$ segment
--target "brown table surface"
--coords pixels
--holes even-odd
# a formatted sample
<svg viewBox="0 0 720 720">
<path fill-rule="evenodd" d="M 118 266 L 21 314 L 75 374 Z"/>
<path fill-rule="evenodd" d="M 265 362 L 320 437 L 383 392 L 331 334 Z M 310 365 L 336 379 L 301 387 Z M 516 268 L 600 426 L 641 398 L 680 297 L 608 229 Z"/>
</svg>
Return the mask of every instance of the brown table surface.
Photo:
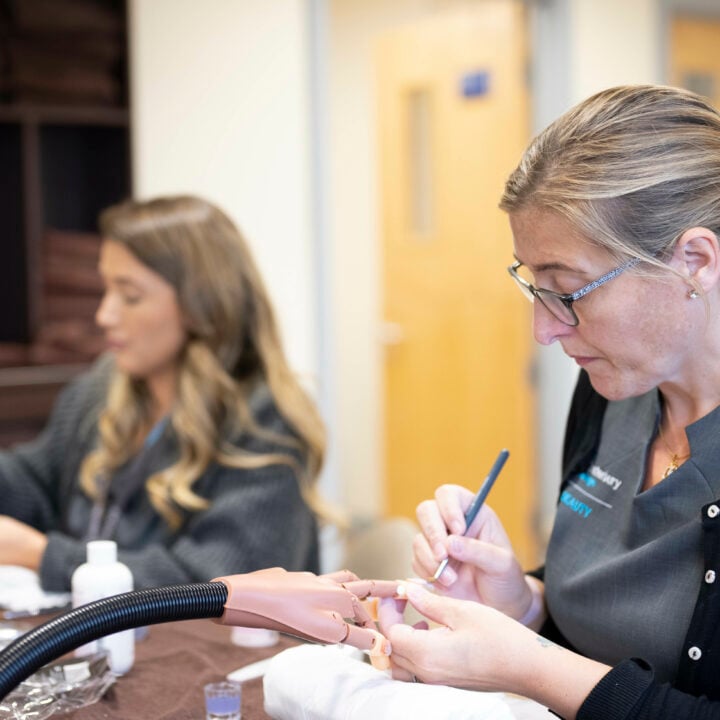
<svg viewBox="0 0 720 720">
<path fill-rule="evenodd" d="M 210 620 L 192 620 L 150 626 L 147 637 L 135 644 L 135 664 L 127 674 L 119 678 L 99 702 L 57 718 L 77 720 L 201 720 L 205 718 L 203 687 L 206 683 L 223 680 L 228 672 L 250 663 L 273 656 L 279 651 L 297 644 L 297 640 L 281 635 L 280 643 L 270 648 L 241 648 L 230 642 L 230 628 L 218 625 Z M 242 720 L 255 720 L 269 718 L 263 709 L 262 677 L 243 683 L 242 700 Z"/>
<path fill-rule="evenodd" d="M 301 641 L 282 635 L 278 644 L 269 648 L 245 648 L 234 645 L 230 640 L 231 628 L 219 625 L 209 620 L 191 620 L 150 626 L 147 637 L 135 644 L 135 664 L 127 674 L 117 679 L 115 683 L 98 702 L 74 712 L 51 716 L 51 720 L 139 720 L 205 720 L 203 686 L 208 683 L 223 680 L 228 673 L 247 664 L 271 657 L 282 650 L 296 645 Z M 242 720 L 265 720 L 262 677 L 242 683 Z M 548 716 L 547 709 L 527 699 L 507 695 L 506 699 L 516 720 L 545 720 Z"/>
</svg>

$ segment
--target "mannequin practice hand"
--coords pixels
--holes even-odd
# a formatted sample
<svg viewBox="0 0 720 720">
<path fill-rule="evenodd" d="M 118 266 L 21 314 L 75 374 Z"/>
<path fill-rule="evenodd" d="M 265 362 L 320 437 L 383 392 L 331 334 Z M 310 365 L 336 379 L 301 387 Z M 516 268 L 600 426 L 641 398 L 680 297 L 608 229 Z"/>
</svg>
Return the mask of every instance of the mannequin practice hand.
<svg viewBox="0 0 720 720">
<path fill-rule="evenodd" d="M 465 536 L 464 512 L 475 497 L 471 491 L 456 485 L 443 485 L 437 489 L 434 500 L 426 500 L 419 505 L 416 512 L 421 531 L 414 541 L 413 569 L 421 577 L 431 577 L 442 559 L 449 556 L 452 561 L 437 580 L 436 589 L 452 597 L 478 601 L 495 608 L 516 619 L 523 617 L 531 605 L 532 593 L 519 562 L 515 556 L 509 539 L 498 517 L 488 505 L 483 506 Z"/>
<path fill-rule="evenodd" d="M 387 641 L 375 628 L 375 623 L 361 601 L 369 597 L 396 597 L 398 581 L 361 580 L 347 570 L 320 576 L 307 572 L 291 572 L 275 567 L 245 574 L 221 577 L 214 580 L 224 583 L 229 590 L 224 613 L 218 620 L 221 624 L 272 629 L 312 641 L 327 643 L 345 643 L 370 652 L 371 658 L 386 657 L 389 652 Z"/>
</svg>

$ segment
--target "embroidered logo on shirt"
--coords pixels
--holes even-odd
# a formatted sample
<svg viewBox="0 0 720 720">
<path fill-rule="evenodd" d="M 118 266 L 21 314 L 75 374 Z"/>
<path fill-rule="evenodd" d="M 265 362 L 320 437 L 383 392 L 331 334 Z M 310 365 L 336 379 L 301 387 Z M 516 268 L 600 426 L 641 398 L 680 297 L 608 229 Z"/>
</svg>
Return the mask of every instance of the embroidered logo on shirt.
<svg viewBox="0 0 720 720">
<path fill-rule="evenodd" d="M 561 503 L 584 519 L 589 517 L 593 511 L 593 505 L 599 505 L 606 508 L 611 509 L 613 505 L 597 495 L 603 493 L 603 485 L 614 492 L 621 487 L 622 481 L 595 464 L 586 472 L 579 473 L 574 480 L 569 482 L 569 488 L 563 491 L 560 498 Z"/>
<path fill-rule="evenodd" d="M 591 488 L 597 486 L 597 481 L 592 476 L 587 473 L 579 473 L 579 478 L 586 486 Z"/>
<path fill-rule="evenodd" d="M 564 490 L 561 495 L 560 501 L 574 512 L 582 516 L 580 517 L 587 518 L 592 512 L 592 508 L 585 503 L 578 499 L 569 491 Z"/>
<path fill-rule="evenodd" d="M 589 473 L 595 478 L 596 478 L 612 488 L 613 491 L 617 491 L 622 484 L 622 481 L 604 470 L 596 464 L 590 467 Z"/>
</svg>

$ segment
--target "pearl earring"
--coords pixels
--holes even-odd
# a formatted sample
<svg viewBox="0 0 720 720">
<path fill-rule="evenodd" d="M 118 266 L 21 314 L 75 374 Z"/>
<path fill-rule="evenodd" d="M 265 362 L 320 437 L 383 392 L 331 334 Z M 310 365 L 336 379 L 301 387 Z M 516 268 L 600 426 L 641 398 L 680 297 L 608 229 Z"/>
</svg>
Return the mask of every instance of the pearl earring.
<svg viewBox="0 0 720 720">
<path fill-rule="evenodd" d="M 699 297 L 699 293 L 694 289 L 692 289 L 688 291 L 687 295 L 689 299 L 695 299 Z"/>
</svg>

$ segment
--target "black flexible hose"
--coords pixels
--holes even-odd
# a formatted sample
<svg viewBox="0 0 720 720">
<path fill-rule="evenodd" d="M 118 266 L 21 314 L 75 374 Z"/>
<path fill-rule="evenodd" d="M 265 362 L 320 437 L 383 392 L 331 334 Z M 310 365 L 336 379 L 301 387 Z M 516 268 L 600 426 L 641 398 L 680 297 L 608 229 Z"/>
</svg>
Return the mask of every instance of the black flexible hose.
<svg viewBox="0 0 720 720">
<path fill-rule="evenodd" d="M 219 617 L 223 614 L 228 592 L 227 588 L 221 581 L 167 586 L 129 592 L 95 601 L 66 612 L 22 635 L 0 652 L 0 701 L 20 683 L 47 663 L 86 643 L 123 630 L 166 622 L 191 619 Z"/>
</svg>

